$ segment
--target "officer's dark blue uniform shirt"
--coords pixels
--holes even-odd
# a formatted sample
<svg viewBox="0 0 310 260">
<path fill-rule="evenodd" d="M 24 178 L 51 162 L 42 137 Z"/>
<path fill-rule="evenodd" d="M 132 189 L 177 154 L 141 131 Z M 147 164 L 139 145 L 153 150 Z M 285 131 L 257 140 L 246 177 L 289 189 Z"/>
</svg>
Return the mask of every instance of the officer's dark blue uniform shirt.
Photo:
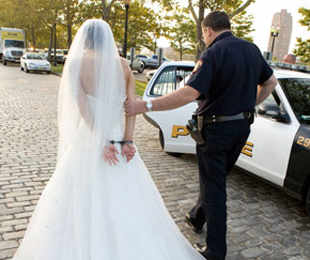
<svg viewBox="0 0 310 260">
<path fill-rule="evenodd" d="M 214 115 L 234 115 L 243 112 L 249 112 L 253 111 L 256 103 L 257 85 L 262 84 L 272 76 L 273 72 L 265 60 L 257 46 L 251 43 L 233 36 L 231 32 L 227 31 L 219 35 L 209 47 L 201 56 L 190 78 L 186 84 L 200 92 L 199 102 L 199 106 L 196 113 L 209 116 Z"/>
</svg>

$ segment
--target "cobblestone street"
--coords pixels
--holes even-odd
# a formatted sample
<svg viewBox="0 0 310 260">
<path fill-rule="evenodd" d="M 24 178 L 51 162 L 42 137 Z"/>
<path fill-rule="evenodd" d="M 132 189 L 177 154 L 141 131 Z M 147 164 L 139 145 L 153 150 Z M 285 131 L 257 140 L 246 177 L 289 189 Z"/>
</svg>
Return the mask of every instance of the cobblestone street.
<svg viewBox="0 0 310 260">
<path fill-rule="evenodd" d="M 19 67 L 11 65 L 6 67 L 0 64 L 0 237 L 0 260 L 10 260 L 21 241 L 30 218 L 41 193 L 53 172 L 56 161 L 57 133 L 56 107 L 57 103 L 57 91 L 60 78 L 52 75 L 33 73 L 27 74 L 20 71 Z M 282 191 L 235 168 L 228 178 L 228 253 L 227 260 L 240 260 L 245 259 L 254 260 L 310 260 L 310 217 L 306 216 L 303 205 L 298 201 L 291 198 Z M 204 234 L 199 236 L 193 233 L 184 221 L 184 215 L 195 203 L 198 193 L 198 176 L 195 156 L 187 155 L 177 158 L 168 155 L 161 150 L 158 138 L 158 130 L 145 121 L 141 115 L 137 120 L 135 139 L 141 156 L 149 170 L 171 214 L 183 233 L 192 243 L 204 241 Z"/>
</svg>

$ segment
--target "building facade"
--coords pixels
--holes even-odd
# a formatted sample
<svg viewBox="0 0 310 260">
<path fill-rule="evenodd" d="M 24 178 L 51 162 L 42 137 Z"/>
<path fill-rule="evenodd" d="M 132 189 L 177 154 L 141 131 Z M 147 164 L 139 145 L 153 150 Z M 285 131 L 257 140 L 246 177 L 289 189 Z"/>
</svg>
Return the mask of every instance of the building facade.
<svg viewBox="0 0 310 260">
<path fill-rule="evenodd" d="M 289 13 L 284 9 L 282 9 L 281 12 L 275 14 L 273 17 L 271 29 L 270 31 L 273 31 L 273 37 L 271 32 L 270 35 L 268 46 L 268 51 L 272 52 L 272 47 L 273 49 L 273 58 L 277 60 L 278 61 L 282 61 L 285 55 L 288 54 L 290 43 L 291 42 L 292 30 L 293 22 L 292 15 Z"/>
</svg>

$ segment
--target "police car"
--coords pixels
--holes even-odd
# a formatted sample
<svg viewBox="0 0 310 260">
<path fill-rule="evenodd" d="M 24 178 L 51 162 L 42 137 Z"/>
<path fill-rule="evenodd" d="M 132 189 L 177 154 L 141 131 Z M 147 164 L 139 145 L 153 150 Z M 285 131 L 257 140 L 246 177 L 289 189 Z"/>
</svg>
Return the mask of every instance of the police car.
<svg viewBox="0 0 310 260">
<path fill-rule="evenodd" d="M 275 68 L 274 73 L 279 83 L 272 94 L 261 104 L 257 107 L 255 121 L 251 128 L 251 133 L 236 164 L 240 167 L 284 189 L 289 195 L 305 202 L 307 211 L 310 216 L 310 74 L 286 70 L 279 70 Z M 180 108 L 168 111 L 150 112 L 143 114 L 146 120 L 159 129 L 159 140 L 164 151 L 175 156 L 185 153 L 195 153 L 195 144 L 185 126 L 197 107 L 198 102 L 194 101 Z M 168 94 L 185 85 L 186 79 L 191 73 L 195 65 L 193 62 L 169 62 L 162 65 L 157 71 L 149 82 L 143 97 L 145 101 Z"/>
</svg>

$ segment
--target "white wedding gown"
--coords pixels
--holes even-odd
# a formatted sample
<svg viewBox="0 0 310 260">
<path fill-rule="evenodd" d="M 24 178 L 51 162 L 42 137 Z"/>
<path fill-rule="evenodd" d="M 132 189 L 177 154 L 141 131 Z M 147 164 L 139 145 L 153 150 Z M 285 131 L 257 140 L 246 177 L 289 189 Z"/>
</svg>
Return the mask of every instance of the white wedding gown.
<svg viewBox="0 0 310 260">
<path fill-rule="evenodd" d="M 102 152 L 100 147 L 90 147 L 87 142 L 75 142 L 67 151 L 58 163 L 55 171 L 43 192 L 31 219 L 23 240 L 13 259 L 18 260 L 204 260 L 202 256 L 194 250 L 190 244 L 181 233 L 168 212 L 158 191 L 146 167 L 137 152 L 134 158 L 128 163 L 119 155 L 120 162 L 115 166 L 108 165 L 102 158 Z M 111 124 L 114 140 L 122 140 L 124 126 L 122 121 L 116 118 Z M 87 140 L 87 128 L 82 121 L 78 129 L 83 140 Z M 88 158 L 95 158 L 93 166 L 83 158 L 86 153 Z M 97 100 L 91 96 L 87 96 L 92 108 Z"/>
</svg>

